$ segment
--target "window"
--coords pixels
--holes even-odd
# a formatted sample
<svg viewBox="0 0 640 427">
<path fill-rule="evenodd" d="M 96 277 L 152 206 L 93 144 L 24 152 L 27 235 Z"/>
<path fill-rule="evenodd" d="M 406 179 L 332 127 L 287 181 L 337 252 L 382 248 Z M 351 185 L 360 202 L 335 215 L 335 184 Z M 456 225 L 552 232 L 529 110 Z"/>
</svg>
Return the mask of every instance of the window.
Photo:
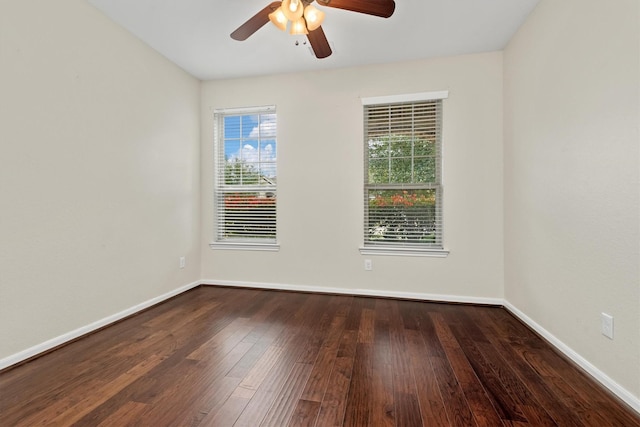
<svg viewBox="0 0 640 427">
<path fill-rule="evenodd" d="M 368 98 L 364 100 L 364 246 L 360 252 L 371 253 L 446 256 L 442 240 L 442 152 L 441 145 L 442 99 L 447 97 L 445 92 L 395 97 Z"/>
<path fill-rule="evenodd" d="M 212 247 L 251 249 L 277 249 L 276 240 L 276 213 L 277 191 L 276 132 L 277 128 L 275 106 L 249 109 L 219 110 L 214 111 L 215 129 L 214 149 L 216 169 L 214 197 L 215 211 L 215 242 Z"/>
</svg>

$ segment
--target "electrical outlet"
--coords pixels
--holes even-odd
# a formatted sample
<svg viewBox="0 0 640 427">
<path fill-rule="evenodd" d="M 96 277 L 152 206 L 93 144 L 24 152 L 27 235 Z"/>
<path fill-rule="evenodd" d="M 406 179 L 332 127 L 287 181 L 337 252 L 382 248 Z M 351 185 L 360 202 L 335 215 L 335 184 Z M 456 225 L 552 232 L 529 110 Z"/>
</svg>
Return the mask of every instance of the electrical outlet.
<svg viewBox="0 0 640 427">
<path fill-rule="evenodd" d="M 185 268 L 186 264 L 186 259 L 184 256 L 179 258 L 179 268 L 181 269 Z"/>
<path fill-rule="evenodd" d="M 364 262 L 364 268 L 366 271 L 370 271 L 373 269 L 372 260 L 368 259 L 365 259 Z"/>
<path fill-rule="evenodd" d="M 603 335 L 611 339 L 613 339 L 613 316 L 609 315 L 605 313 L 601 313 L 601 331 Z"/>
</svg>

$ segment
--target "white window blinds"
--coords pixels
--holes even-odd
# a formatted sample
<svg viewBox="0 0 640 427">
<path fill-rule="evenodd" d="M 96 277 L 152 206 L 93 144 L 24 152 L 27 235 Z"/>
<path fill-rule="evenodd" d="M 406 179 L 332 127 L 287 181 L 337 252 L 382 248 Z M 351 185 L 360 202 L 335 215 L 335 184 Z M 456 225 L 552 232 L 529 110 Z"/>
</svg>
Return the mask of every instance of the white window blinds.
<svg viewBox="0 0 640 427">
<path fill-rule="evenodd" d="M 441 144 L 442 99 L 432 99 L 424 101 L 413 100 L 364 105 L 364 172 L 364 248 L 371 247 L 442 249 L 442 155 Z"/>
<path fill-rule="evenodd" d="M 235 110 L 215 110 L 215 149 L 216 179 L 214 192 L 216 243 L 276 243 L 277 164 L 276 160 L 277 144 L 276 136 L 277 126 L 275 107 Z"/>
</svg>

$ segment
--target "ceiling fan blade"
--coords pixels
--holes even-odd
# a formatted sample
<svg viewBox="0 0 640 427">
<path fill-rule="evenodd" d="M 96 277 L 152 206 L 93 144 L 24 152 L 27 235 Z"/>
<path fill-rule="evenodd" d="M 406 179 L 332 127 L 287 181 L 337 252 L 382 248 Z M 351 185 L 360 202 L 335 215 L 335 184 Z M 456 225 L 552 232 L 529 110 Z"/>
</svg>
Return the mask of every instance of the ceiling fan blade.
<svg viewBox="0 0 640 427">
<path fill-rule="evenodd" d="M 337 8 L 386 18 L 390 17 L 394 12 L 395 8 L 395 2 L 392 0 L 316 0 L 318 4 L 323 6 Z"/>
<path fill-rule="evenodd" d="M 281 1 L 274 1 L 260 11 L 231 33 L 231 38 L 238 41 L 244 41 L 267 23 L 269 22 L 269 14 L 276 10 L 281 5 Z"/>
<path fill-rule="evenodd" d="M 318 27 L 315 31 L 310 31 L 307 37 L 315 54 L 316 57 L 320 59 L 325 58 L 331 55 L 332 51 L 324 32 L 322 27 Z"/>
</svg>

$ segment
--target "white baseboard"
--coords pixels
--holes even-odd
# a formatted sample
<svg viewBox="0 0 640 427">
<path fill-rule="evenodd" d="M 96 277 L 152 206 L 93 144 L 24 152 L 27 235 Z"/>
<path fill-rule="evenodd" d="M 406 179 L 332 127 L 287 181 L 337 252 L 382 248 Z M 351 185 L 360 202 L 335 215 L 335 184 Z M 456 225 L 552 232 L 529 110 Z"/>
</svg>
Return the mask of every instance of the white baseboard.
<svg viewBox="0 0 640 427">
<path fill-rule="evenodd" d="M 199 283 L 209 286 L 221 286 L 278 290 L 332 294 L 394 298 L 427 301 L 457 303 L 461 303 L 503 306 L 503 299 L 497 298 L 474 297 L 453 295 L 433 294 L 401 292 L 382 290 L 339 288 L 331 287 L 282 284 L 254 282 L 244 282 L 221 280 L 204 280 Z"/>
<path fill-rule="evenodd" d="M 503 305 L 506 309 L 540 335 L 561 352 L 584 370 L 600 383 L 630 406 L 637 412 L 640 413 L 640 398 L 634 395 L 616 382 L 563 342 L 548 331 L 525 314 L 508 301 L 504 300 Z"/>
<path fill-rule="evenodd" d="M 191 289 L 200 285 L 199 281 L 184 286 L 149 300 L 120 312 L 54 338 L 42 343 L 0 360 L 0 370 L 4 369 L 61 345 L 71 341 L 96 330 L 109 325 L 136 313 Z"/>
</svg>

